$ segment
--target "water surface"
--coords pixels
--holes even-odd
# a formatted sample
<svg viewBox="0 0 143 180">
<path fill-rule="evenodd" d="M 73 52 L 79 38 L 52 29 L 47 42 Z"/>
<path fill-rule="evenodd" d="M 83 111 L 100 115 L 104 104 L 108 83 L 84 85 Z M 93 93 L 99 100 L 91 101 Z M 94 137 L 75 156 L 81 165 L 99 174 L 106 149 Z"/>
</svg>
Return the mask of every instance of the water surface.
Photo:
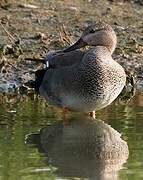
<svg viewBox="0 0 143 180">
<path fill-rule="evenodd" d="M 97 121 L 86 120 L 87 117 L 81 117 L 81 115 L 76 113 L 70 113 L 66 116 L 69 122 L 63 124 L 63 115 L 60 110 L 48 105 L 43 100 L 36 97 L 35 95 L 29 96 L 11 95 L 13 96 L 2 96 L 0 106 L 0 179 L 21 180 L 34 180 L 61 179 L 115 179 L 124 180 L 129 179 L 136 180 L 143 179 L 143 144 L 143 94 L 137 92 L 135 97 L 130 101 L 126 103 L 116 101 L 108 107 L 102 110 L 97 113 Z M 102 151 L 111 149 L 111 153 L 100 154 Z M 107 146 L 101 147 L 107 141 Z M 114 143 L 110 146 L 110 140 Z M 116 146 L 116 142 L 119 142 L 118 147 Z M 118 132 L 122 135 L 120 139 Z M 106 155 L 107 159 L 102 157 Z M 129 147 L 129 158 L 128 155 L 128 149 Z M 124 144 L 128 143 L 128 147 Z M 117 154 L 113 152 L 117 150 Z M 120 153 L 121 150 L 124 153 Z"/>
</svg>

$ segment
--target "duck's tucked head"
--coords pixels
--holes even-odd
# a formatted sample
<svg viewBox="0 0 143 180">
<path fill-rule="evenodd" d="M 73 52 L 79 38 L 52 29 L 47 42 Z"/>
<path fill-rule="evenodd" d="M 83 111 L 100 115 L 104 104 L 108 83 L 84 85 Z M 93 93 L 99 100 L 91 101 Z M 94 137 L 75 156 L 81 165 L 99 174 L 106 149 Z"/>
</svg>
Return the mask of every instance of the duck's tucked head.
<svg viewBox="0 0 143 180">
<path fill-rule="evenodd" d="M 78 49 L 87 45 L 90 46 L 103 46 L 107 47 L 111 54 L 113 53 L 116 47 L 117 42 L 117 38 L 115 33 L 111 26 L 107 24 L 100 23 L 100 24 L 93 25 L 86 28 L 83 33 L 80 39 L 74 44 L 68 48 L 63 51 L 66 52 L 72 51 L 76 49 Z"/>
</svg>

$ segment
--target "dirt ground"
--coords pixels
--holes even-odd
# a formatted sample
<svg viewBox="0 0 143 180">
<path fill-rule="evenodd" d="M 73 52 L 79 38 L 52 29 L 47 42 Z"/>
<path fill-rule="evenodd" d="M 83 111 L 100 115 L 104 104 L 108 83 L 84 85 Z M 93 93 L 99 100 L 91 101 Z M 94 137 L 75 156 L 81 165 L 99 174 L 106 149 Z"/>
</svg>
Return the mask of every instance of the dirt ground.
<svg viewBox="0 0 143 180">
<path fill-rule="evenodd" d="M 8 83 L 15 83 L 18 85 L 34 78 L 34 71 L 42 65 L 37 62 L 25 61 L 24 59 L 28 57 L 34 58 L 44 56 L 49 50 L 60 49 L 77 40 L 84 28 L 88 25 L 98 21 L 103 21 L 110 24 L 116 31 L 118 39 L 118 44 L 113 56 L 114 58 L 128 70 L 142 77 L 143 75 L 143 0 L 133 0 L 135 1 L 127 0 L 75 0 L 32 0 L 0 0 L 0 84 Z"/>
</svg>

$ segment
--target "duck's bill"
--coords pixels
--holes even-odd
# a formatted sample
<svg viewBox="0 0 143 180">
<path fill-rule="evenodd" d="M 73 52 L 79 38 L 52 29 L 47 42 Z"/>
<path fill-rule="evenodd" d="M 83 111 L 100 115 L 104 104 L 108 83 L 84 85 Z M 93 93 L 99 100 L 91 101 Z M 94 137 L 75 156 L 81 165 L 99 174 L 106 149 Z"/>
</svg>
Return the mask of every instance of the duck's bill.
<svg viewBox="0 0 143 180">
<path fill-rule="evenodd" d="M 77 42 L 63 51 L 64 52 L 68 52 L 73 51 L 77 49 L 79 49 L 86 46 L 87 45 L 86 41 L 85 43 L 81 37 Z"/>
</svg>

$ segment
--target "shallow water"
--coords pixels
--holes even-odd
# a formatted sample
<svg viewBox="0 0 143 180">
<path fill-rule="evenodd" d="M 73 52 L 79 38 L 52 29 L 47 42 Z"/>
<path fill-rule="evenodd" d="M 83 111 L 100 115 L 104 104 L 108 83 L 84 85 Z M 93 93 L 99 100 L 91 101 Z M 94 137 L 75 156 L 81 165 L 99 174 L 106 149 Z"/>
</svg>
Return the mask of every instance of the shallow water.
<svg viewBox="0 0 143 180">
<path fill-rule="evenodd" d="M 7 179 L 14 180 L 18 179 L 26 180 L 69 179 L 96 179 L 101 180 L 115 179 L 124 180 L 129 179 L 136 180 L 143 179 L 143 144 L 143 93 L 136 93 L 136 96 L 130 101 L 126 103 L 116 101 L 108 107 L 97 113 L 97 119 L 99 120 L 94 121 L 86 117 L 76 113 L 67 114 L 66 118 L 68 121 L 63 123 L 63 116 L 60 110 L 46 104 L 43 100 L 36 97 L 35 95 L 27 96 L 14 95 L 10 96 L 2 96 L 0 100 L 0 179 Z M 128 149 L 129 147 L 129 158 L 128 155 Z M 128 146 L 126 144 L 127 141 Z"/>
</svg>

